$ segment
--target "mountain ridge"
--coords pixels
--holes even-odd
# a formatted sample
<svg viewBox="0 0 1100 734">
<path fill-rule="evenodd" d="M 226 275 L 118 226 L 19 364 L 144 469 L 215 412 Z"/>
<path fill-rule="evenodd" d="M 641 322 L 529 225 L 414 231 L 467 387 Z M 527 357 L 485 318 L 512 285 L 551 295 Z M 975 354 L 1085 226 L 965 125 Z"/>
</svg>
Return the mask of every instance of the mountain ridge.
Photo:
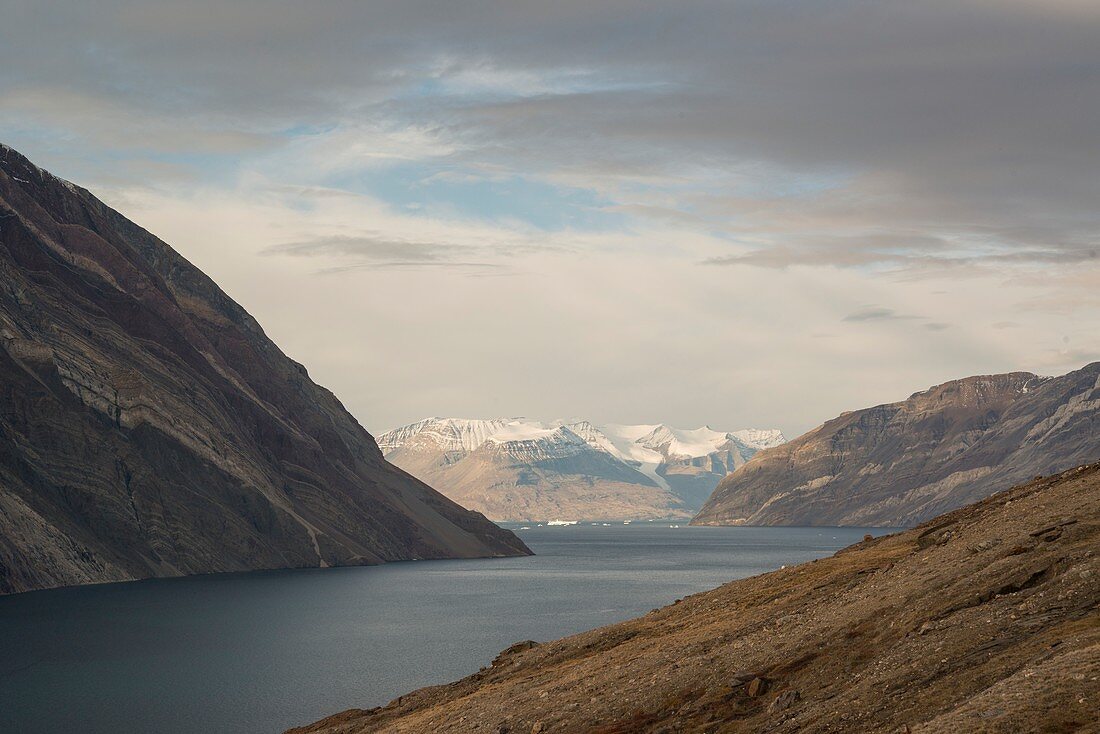
<svg viewBox="0 0 1100 734">
<path fill-rule="evenodd" d="M 373 563 L 422 557 L 466 557 L 529 552 L 521 541 L 385 462 L 372 438 L 329 391 L 313 383 L 304 367 L 286 356 L 266 336 L 258 323 L 204 274 L 160 240 L 75 185 L 51 175 L 5 145 L 0 156 L 0 593 L 62 585 L 222 571 Z"/>
<path fill-rule="evenodd" d="M 912 394 L 905 400 L 847 412 L 779 447 L 760 452 L 750 463 L 724 479 L 692 522 L 696 524 L 836 525 L 908 526 L 990 494 L 994 488 L 1100 458 L 1100 362 L 1058 377 L 1042 377 L 1026 372 L 975 376 L 949 381 Z"/>
<path fill-rule="evenodd" d="M 781 431 L 754 429 L 722 433 L 705 427 L 686 431 L 659 424 L 595 424 L 582 418 L 547 422 L 523 418 L 468 419 L 456 418 L 427 418 L 382 434 L 378 442 L 388 460 L 433 484 L 455 499 L 499 520 L 592 519 L 649 519 L 691 516 L 724 474 L 748 460 L 760 448 L 785 441 Z M 493 452 L 483 450 L 490 443 L 500 448 Z"/>
</svg>

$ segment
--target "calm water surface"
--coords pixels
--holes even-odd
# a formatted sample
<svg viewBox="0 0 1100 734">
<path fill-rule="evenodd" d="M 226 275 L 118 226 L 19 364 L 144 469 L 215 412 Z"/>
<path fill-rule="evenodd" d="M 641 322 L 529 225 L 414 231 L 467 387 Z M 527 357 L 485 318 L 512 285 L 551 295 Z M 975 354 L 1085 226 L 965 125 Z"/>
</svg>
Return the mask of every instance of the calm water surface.
<svg viewBox="0 0 1100 734">
<path fill-rule="evenodd" d="M 377 706 L 410 689 L 463 677 L 489 662 L 502 648 L 522 639 L 546 640 L 632 617 L 679 598 L 739 578 L 827 555 L 862 538 L 865 529 L 669 527 L 668 522 L 605 526 L 533 527 L 516 531 L 538 555 L 530 558 L 405 563 L 366 568 L 261 572 L 149 581 L 47 591 L 0 598 L 0 732 L 51 732 L 267 733 L 306 723 L 346 708 Z"/>
</svg>

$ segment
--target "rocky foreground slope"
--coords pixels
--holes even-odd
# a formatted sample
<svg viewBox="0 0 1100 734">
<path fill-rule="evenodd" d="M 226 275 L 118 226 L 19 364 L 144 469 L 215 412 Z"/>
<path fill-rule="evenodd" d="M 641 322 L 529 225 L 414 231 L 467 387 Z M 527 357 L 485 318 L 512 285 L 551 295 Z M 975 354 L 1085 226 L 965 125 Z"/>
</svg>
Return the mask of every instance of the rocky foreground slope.
<svg viewBox="0 0 1100 734">
<path fill-rule="evenodd" d="M 916 733 L 1097 731 L 1100 691 L 1100 463 L 1031 482 L 898 534 L 863 541 L 828 558 L 743 580 L 691 597 L 637 619 L 545 644 L 520 643 L 501 653 L 488 667 L 458 682 L 412 692 L 378 709 L 348 711 L 292 732 L 322 734 L 373 732 L 479 732 L 521 734 L 544 732 L 911 732 Z"/>
<path fill-rule="evenodd" d="M 520 540 L 384 461 L 374 441 L 330 392 L 312 382 L 304 368 L 284 355 L 251 316 L 170 247 L 80 189 L 41 170 L 9 148 L 0 145 L 0 594 L 61 585 L 207 572 L 383 562 L 404 559 L 529 553 Z"/>
<path fill-rule="evenodd" d="M 971 377 L 942 384 L 898 402 L 844 414 L 786 444 L 759 453 L 753 460 L 723 480 L 692 523 L 696 524 L 908 526 L 976 500 L 1037 474 L 1047 474 L 1100 459 L 1100 362 L 1060 377 L 1049 378 L 1023 373 Z"/>
<path fill-rule="evenodd" d="M 488 419 L 430 418 L 381 434 L 378 442 L 388 460 L 432 485 L 456 501 L 495 520 L 604 519 L 625 520 L 694 516 L 721 479 L 762 449 L 781 444 L 785 439 L 779 430 L 746 430 L 724 433 L 705 427 L 688 431 L 661 425 L 597 425 L 583 420 L 544 422 L 521 418 Z"/>
</svg>

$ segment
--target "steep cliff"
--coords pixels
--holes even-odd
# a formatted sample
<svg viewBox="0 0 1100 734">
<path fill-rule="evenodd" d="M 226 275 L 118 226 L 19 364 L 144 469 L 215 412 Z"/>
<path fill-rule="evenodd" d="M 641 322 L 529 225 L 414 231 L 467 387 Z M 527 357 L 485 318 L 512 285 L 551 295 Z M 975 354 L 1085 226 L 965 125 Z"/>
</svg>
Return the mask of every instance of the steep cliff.
<svg viewBox="0 0 1100 734">
<path fill-rule="evenodd" d="M 174 250 L 82 189 L 42 171 L 12 149 L 0 145 L 0 594 L 63 585 L 185 574 L 269 568 L 376 563 L 401 559 L 487 556 L 529 552 L 517 538 L 387 463 L 372 438 L 328 391 L 312 382 L 304 367 L 284 355 L 249 314 Z"/>
<path fill-rule="evenodd" d="M 898 402 L 843 414 L 787 444 L 761 452 L 721 482 L 692 523 L 699 524 L 907 526 L 981 498 L 1007 485 L 1100 459 L 1100 362 L 1058 378 L 1043 378 L 1027 373 L 971 377 L 942 384 Z"/>
</svg>

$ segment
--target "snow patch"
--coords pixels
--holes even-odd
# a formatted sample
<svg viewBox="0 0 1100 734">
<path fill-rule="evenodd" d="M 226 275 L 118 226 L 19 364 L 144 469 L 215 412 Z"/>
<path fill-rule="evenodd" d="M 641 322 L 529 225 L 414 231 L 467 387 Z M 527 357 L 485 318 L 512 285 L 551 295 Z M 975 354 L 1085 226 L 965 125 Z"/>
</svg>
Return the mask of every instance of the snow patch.
<svg viewBox="0 0 1100 734">
<path fill-rule="evenodd" d="M 503 443 L 515 441 L 528 441 L 559 437 L 563 433 L 560 426 L 552 426 L 534 422 L 516 420 L 505 424 L 490 434 L 486 440 L 496 443 Z"/>
<path fill-rule="evenodd" d="M 591 449 L 610 456 L 643 474 L 664 490 L 672 490 L 660 470 L 669 459 L 700 459 L 721 450 L 731 449 L 747 459 L 757 451 L 784 443 L 786 439 L 779 429 L 746 429 L 730 432 L 717 431 L 707 426 L 694 429 L 680 429 L 661 424 L 596 424 L 579 418 L 546 422 L 522 418 L 473 419 L 432 417 L 385 433 L 376 439 L 380 448 L 386 456 L 411 442 L 418 450 L 468 454 L 491 442 L 520 462 L 573 456 L 582 451 Z"/>
<path fill-rule="evenodd" d="M 545 422 L 522 418 L 472 419 L 432 417 L 383 433 L 376 440 L 385 454 L 402 446 L 414 437 L 424 436 L 435 442 L 441 450 L 471 452 L 490 440 L 500 443 L 561 437 L 563 428 L 593 447 L 627 462 L 658 465 L 670 456 L 694 458 L 703 457 L 721 449 L 726 443 L 732 441 L 750 449 L 760 450 L 777 446 L 787 441 L 779 429 L 745 429 L 729 432 L 717 431 L 707 426 L 694 429 L 680 429 L 661 424 L 594 424 L 586 420 L 560 420 Z"/>
</svg>

